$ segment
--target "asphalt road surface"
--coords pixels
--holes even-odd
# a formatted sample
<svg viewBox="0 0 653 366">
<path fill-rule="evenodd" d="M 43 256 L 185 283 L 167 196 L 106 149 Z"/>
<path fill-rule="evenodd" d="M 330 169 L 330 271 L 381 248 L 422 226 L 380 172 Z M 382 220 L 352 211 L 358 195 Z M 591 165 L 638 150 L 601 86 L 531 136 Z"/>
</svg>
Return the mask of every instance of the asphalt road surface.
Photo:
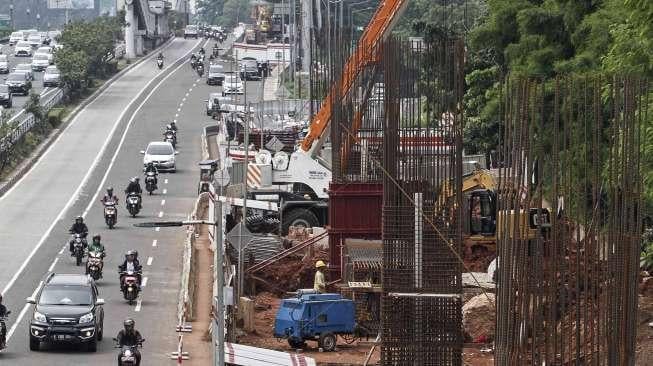
<svg viewBox="0 0 653 366">
<path fill-rule="evenodd" d="M 204 127 L 213 123 L 206 115 L 204 102 L 210 91 L 220 91 L 220 87 L 206 85 L 205 78 L 200 79 L 187 63 L 191 51 L 207 41 L 175 39 L 165 50 L 166 68 L 158 71 L 154 59 L 149 59 L 131 69 L 78 114 L 76 118 L 28 174 L 0 200 L 0 282 L 7 306 L 12 312 L 8 325 L 10 329 L 8 347 L 0 356 L 0 364 L 33 365 L 46 362 L 50 365 L 114 364 L 117 353 L 111 340 L 121 327 L 125 317 L 133 317 L 146 342 L 142 351 L 144 364 L 162 365 L 174 362 L 168 359 L 168 354 L 176 349 L 177 336 L 175 332 L 177 301 L 180 281 L 181 251 L 185 235 L 183 228 L 146 229 L 132 227 L 135 222 L 185 219 L 192 209 L 196 196 L 199 171 L 197 163 L 201 158 L 200 136 Z M 89 353 L 72 346 L 45 346 L 39 353 L 28 350 L 28 326 L 33 307 L 25 305 L 24 299 L 37 291 L 41 281 L 50 270 L 59 273 L 83 273 L 83 267 L 76 267 L 67 250 L 68 230 L 75 216 L 84 213 L 91 235 L 99 233 L 107 250 L 103 277 L 98 283 L 101 298 L 105 299 L 105 339 L 99 343 L 97 353 Z M 151 141 L 161 141 L 164 125 L 174 119 L 178 122 L 177 172 L 173 174 L 160 174 L 159 189 L 153 196 L 144 196 L 143 211 L 134 219 L 128 216 L 124 203 L 124 190 L 130 177 L 142 175 L 142 156 L 138 153 Z M 123 299 L 119 288 L 117 267 L 128 249 L 137 249 L 144 268 L 144 287 L 137 304 L 129 306 Z M 102 207 L 99 200 L 106 186 L 113 186 L 121 199 L 117 229 L 109 230 L 104 223 Z M 262 94 L 261 82 L 249 82 L 247 100 L 256 102 Z M 174 61 L 181 58 L 185 61 L 176 65 Z M 212 46 L 210 42 L 205 48 L 209 53 Z"/>
<path fill-rule="evenodd" d="M 44 72 L 40 71 L 41 72 L 33 72 L 35 80 L 32 81 L 32 87 L 31 92 L 40 94 L 42 99 L 46 98 L 56 90 L 56 88 L 49 87 L 44 89 L 42 81 Z M 32 61 L 32 57 L 14 57 L 14 47 L 7 44 L 1 46 L 2 53 L 8 55 L 8 58 L 11 72 L 16 65 L 26 63 L 31 65 Z M 13 106 L 11 110 L 14 112 L 20 111 L 30 96 L 17 95 L 13 95 Z M 0 83 L 4 83 L 8 74 L 0 74 Z M 33 52 L 37 51 L 33 48 Z"/>
</svg>

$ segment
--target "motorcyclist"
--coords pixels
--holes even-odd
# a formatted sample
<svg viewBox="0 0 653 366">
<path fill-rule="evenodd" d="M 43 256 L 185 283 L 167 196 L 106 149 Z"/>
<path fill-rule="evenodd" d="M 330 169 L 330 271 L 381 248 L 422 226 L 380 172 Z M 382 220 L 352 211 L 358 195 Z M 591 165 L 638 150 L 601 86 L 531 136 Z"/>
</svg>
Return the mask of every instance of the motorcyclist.
<svg viewBox="0 0 653 366">
<path fill-rule="evenodd" d="M 0 322 L 0 349 L 4 348 L 6 337 L 7 331 L 5 322 Z M 8 309 L 2 304 L 3 298 L 1 293 L 0 295 L 0 318 L 7 316 L 9 313 Z"/>
<path fill-rule="evenodd" d="M 148 162 L 148 163 L 145 168 L 145 174 L 147 175 L 148 172 L 153 172 L 154 174 L 155 184 L 158 184 L 158 170 L 154 164 L 153 162 Z"/>
<path fill-rule="evenodd" d="M 88 233 L 88 228 L 86 224 L 85 224 L 82 216 L 77 216 L 74 223 L 69 230 L 69 233 L 74 234 L 72 235 L 79 234 L 84 241 L 84 243 Z M 74 241 L 71 239 L 69 243 L 69 249 L 72 256 L 73 250 L 73 245 Z"/>
<path fill-rule="evenodd" d="M 132 177 L 129 181 L 129 185 L 128 183 L 126 190 L 125 188 L 125 193 L 129 196 L 130 194 L 135 193 L 139 195 L 140 196 L 142 192 L 143 194 L 143 189 L 141 189 L 141 185 L 138 180 L 139 180 L 138 177 Z"/>
<path fill-rule="evenodd" d="M 206 54 L 205 53 L 204 47 L 201 47 L 199 51 L 200 54 L 202 55 Z"/>
<path fill-rule="evenodd" d="M 176 121 L 172 121 L 169 125 L 171 130 L 172 130 L 176 133 L 178 128 L 177 127 L 176 123 L 174 122 Z"/>
<path fill-rule="evenodd" d="M 101 242 L 101 235 L 97 234 L 93 236 L 91 244 L 88 247 L 88 251 L 91 252 L 98 252 L 104 254 L 105 252 L 105 248 Z"/>
<path fill-rule="evenodd" d="M 116 338 L 117 343 L 121 347 L 125 346 L 129 346 L 134 347 L 133 350 L 136 360 L 136 366 L 140 365 L 141 355 L 139 351 L 137 346 L 143 342 L 143 339 L 141 335 L 135 328 L 135 322 L 132 318 L 128 318 L 123 322 L 124 329 L 120 330 Z"/>
<path fill-rule="evenodd" d="M 106 191 L 108 191 L 107 192 L 101 200 L 102 203 L 105 204 L 112 201 L 117 204 L 118 202 L 119 201 L 117 196 L 114 196 L 112 187 L 108 187 Z"/>
<path fill-rule="evenodd" d="M 137 258 L 136 251 L 130 250 L 126 252 L 124 261 L 119 267 L 120 272 L 134 272 L 137 278 L 138 283 L 140 287 L 141 281 L 141 274 L 142 268 Z M 123 280 L 124 274 L 120 274 L 120 279 L 121 289 L 123 286 Z"/>
<path fill-rule="evenodd" d="M 164 59 L 163 53 L 162 52 L 158 52 L 160 53 L 158 54 L 157 59 L 162 60 Z"/>
</svg>

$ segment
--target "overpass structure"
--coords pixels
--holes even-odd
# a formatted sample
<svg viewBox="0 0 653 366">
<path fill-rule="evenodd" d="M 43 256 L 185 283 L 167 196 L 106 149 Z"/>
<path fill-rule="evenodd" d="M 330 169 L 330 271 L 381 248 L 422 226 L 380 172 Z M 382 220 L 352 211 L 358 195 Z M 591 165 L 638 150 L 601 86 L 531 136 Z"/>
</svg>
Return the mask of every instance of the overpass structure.
<svg viewBox="0 0 653 366">
<path fill-rule="evenodd" d="M 125 32 L 126 58 L 133 58 L 143 54 L 146 48 L 153 48 L 167 39 L 170 33 L 168 26 L 168 13 L 172 9 L 172 5 L 170 1 L 160 0 L 118 0 L 117 7 L 120 10 L 125 10 L 127 26 Z"/>
</svg>

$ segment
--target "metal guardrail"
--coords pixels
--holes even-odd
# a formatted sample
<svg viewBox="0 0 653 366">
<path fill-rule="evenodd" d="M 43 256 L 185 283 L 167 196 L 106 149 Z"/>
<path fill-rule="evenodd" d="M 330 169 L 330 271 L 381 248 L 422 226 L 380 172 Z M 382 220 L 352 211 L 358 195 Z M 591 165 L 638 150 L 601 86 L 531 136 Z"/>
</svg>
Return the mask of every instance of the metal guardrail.
<svg viewBox="0 0 653 366">
<path fill-rule="evenodd" d="M 5 152 L 7 148 L 16 142 L 26 133 L 31 130 L 36 123 L 37 122 L 33 114 L 27 113 L 24 108 L 6 122 L 9 123 L 13 123 L 25 114 L 27 115 L 19 122 L 17 126 L 6 135 L 0 139 L 0 153 Z M 47 100 L 41 101 L 41 105 L 46 114 L 52 107 L 61 102 L 64 95 L 63 89 L 57 88 L 54 92 Z"/>
</svg>

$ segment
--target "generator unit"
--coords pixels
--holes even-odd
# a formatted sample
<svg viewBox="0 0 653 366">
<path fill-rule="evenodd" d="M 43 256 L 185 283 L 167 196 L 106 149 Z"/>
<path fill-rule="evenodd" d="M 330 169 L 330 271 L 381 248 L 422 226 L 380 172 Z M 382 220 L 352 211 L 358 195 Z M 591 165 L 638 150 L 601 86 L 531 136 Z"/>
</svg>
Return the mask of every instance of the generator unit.
<svg viewBox="0 0 653 366">
<path fill-rule="evenodd" d="M 325 351 L 335 351 L 338 335 L 353 335 L 356 327 L 355 314 L 355 305 L 353 301 L 344 298 L 339 294 L 332 293 L 322 294 L 318 293 L 313 290 L 299 290 L 296 298 L 283 299 L 275 318 L 274 333 L 275 337 L 287 339 L 290 346 L 295 349 L 304 347 L 307 340 L 317 341 L 319 346 Z"/>
</svg>

